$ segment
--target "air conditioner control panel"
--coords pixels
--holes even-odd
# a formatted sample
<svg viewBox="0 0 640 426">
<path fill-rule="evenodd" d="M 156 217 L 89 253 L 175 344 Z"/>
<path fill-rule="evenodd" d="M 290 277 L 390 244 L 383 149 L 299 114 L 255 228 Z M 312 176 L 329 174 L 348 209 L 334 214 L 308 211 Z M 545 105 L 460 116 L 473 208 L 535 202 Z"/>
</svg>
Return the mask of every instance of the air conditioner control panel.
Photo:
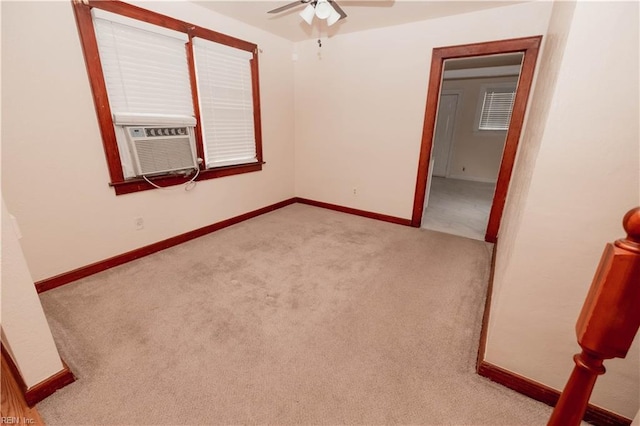
<svg viewBox="0 0 640 426">
<path fill-rule="evenodd" d="M 188 128 L 186 127 L 129 127 L 128 129 L 131 137 L 134 138 L 155 137 L 178 136 L 185 136 L 189 135 Z"/>
</svg>

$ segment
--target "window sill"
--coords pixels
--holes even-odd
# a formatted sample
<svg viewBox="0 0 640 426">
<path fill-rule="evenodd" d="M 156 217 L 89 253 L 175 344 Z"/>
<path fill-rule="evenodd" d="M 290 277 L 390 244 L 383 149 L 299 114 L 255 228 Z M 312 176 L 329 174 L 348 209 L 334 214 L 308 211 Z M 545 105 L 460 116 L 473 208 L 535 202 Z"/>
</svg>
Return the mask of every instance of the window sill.
<svg viewBox="0 0 640 426">
<path fill-rule="evenodd" d="M 201 170 L 195 182 L 205 180 L 246 173 L 254 172 L 262 170 L 262 166 L 265 162 L 257 162 L 248 164 L 227 166 L 210 169 Z M 154 189 L 157 189 L 141 178 L 133 178 L 120 182 L 112 182 L 108 185 L 114 187 L 116 195 L 121 195 Z M 189 181 L 192 177 L 185 177 L 172 175 L 150 178 L 156 185 L 164 187 L 171 187 L 183 184 Z"/>
</svg>

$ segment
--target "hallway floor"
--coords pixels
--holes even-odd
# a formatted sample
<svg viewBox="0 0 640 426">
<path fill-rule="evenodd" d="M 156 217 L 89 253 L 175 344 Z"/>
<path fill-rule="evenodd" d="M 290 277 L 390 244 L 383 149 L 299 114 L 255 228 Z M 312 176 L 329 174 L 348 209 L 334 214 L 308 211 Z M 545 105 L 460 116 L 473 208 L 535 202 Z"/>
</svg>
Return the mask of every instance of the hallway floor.
<svg viewBox="0 0 640 426">
<path fill-rule="evenodd" d="M 484 240 L 485 233 L 495 188 L 495 183 L 489 183 L 439 177 L 433 176 L 427 208 L 423 211 L 422 228 L 456 235 L 479 240 Z"/>
</svg>

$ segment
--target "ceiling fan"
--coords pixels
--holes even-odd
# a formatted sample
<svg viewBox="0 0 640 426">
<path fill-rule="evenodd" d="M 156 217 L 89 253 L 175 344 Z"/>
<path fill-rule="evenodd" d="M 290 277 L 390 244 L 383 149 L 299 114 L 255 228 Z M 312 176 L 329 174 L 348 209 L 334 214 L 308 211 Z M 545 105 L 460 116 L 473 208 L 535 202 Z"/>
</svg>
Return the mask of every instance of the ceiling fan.
<svg viewBox="0 0 640 426">
<path fill-rule="evenodd" d="M 293 2 L 269 11 L 266 13 L 279 13 L 301 5 L 306 4 L 306 8 L 299 14 L 310 26 L 315 16 L 321 19 L 326 19 L 329 26 L 333 25 L 340 20 L 347 17 L 347 15 L 337 3 L 335 0 L 300 0 Z"/>
</svg>

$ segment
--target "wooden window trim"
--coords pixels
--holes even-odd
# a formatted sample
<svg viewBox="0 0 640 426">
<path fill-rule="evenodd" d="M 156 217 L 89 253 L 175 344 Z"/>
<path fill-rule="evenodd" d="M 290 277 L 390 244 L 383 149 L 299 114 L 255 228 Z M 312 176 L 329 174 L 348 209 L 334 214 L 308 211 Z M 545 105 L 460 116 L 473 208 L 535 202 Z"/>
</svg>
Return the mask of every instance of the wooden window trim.
<svg viewBox="0 0 640 426">
<path fill-rule="evenodd" d="M 254 122 L 257 162 L 213 168 L 206 168 L 205 164 L 200 165 L 200 172 L 195 181 L 199 181 L 262 170 L 263 161 L 257 45 L 252 43 L 116 0 L 72 0 L 73 8 L 90 84 L 110 177 L 110 186 L 114 187 L 116 195 L 154 189 L 152 185 L 141 178 L 125 179 L 122 168 L 110 106 L 91 13 L 92 7 L 187 34 L 190 39 L 186 45 L 195 117 L 197 121 L 195 128 L 195 138 L 198 157 L 204 158 L 204 148 L 201 125 L 195 70 L 192 39 L 197 37 L 250 52 L 253 56 L 250 62 L 252 81 Z M 151 178 L 155 184 L 162 187 L 177 185 L 190 181 L 189 177 L 168 175 Z"/>
<path fill-rule="evenodd" d="M 263 162 L 238 165 L 234 165 L 201 170 L 199 175 L 195 181 L 205 180 L 246 173 L 254 172 L 262 170 Z M 154 189 L 154 187 L 142 178 L 132 178 L 125 181 L 117 182 L 113 182 L 108 185 L 114 187 L 116 195 L 120 195 L 147 190 Z M 154 183 L 159 186 L 165 187 L 169 187 L 186 183 L 192 178 L 175 175 L 163 176 L 148 178 Z"/>
</svg>

